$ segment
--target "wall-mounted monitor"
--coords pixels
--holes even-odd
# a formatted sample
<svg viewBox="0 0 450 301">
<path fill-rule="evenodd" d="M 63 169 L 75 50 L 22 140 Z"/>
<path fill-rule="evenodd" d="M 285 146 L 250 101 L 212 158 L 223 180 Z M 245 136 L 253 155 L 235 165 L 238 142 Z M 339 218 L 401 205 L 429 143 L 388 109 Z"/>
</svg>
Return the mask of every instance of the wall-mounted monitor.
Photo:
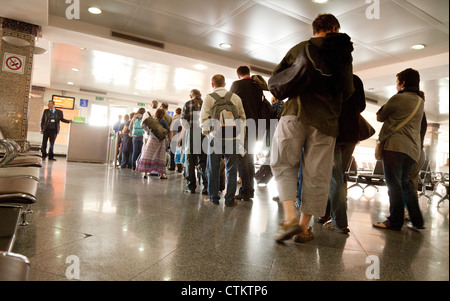
<svg viewBox="0 0 450 301">
<path fill-rule="evenodd" d="M 57 95 L 53 95 L 52 98 L 53 102 L 54 101 L 56 109 L 57 108 L 68 109 L 72 110 L 74 109 L 75 97 L 61 96 Z"/>
</svg>

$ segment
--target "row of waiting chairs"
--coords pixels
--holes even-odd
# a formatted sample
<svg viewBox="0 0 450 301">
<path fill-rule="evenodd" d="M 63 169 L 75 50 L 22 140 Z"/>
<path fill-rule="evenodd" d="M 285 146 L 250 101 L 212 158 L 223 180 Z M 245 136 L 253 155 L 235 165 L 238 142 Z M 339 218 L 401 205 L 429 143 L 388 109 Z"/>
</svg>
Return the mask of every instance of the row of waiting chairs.
<svg viewBox="0 0 450 301">
<path fill-rule="evenodd" d="M 426 197 L 428 200 L 428 204 L 430 204 L 434 195 L 440 197 L 437 206 L 439 208 L 442 202 L 449 199 L 449 174 L 440 172 L 432 172 L 430 166 L 430 162 L 426 159 L 420 171 L 419 178 L 418 197 Z M 385 179 L 383 166 L 381 160 L 377 160 L 372 172 L 362 171 L 358 170 L 358 166 L 354 157 L 352 157 L 352 162 L 346 174 L 348 180 L 355 183 L 349 186 L 348 189 L 355 187 L 360 187 L 363 191 L 368 187 L 374 187 L 378 192 L 379 190 L 377 186 L 381 185 L 385 185 Z M 445 190 L 444 195 L 438 192 L 439 185 L 443 186 Z M 426 194 L 426 190 L 434 190 L 430 195 Z M 363 182 L 367 184 L 364 187 L 360 184 Z"/>
<path fill-rule="evenodd" d="M 26 220 L 26 215 L 32 213 L 31 205 L 37 202 L 36 196 L 39 182 L 39 177 L 40 173 L 39 169 L 42 165 L 42 159 L 39 152 L 30 152 L 29 145 L 26 141 L 21 141 L 23 144 L 22 148 L 16 141 L 4 139 L 0 139 L 0 281 L 10 281 L 28 280 L 30 264 L 29 260 L 24 256 L 12 252 L 18 226 L 25 226 L 29 223 Z"/>
<path fill-rule="evenodd" d="M 374 187 L 378 191 L 378 185 L 385 185 L 384 171 L 383 166 L 381 160 L 377 160 L 372 172 L 366 171 L 359 171 L 356 161 L 353 156 L 349 169 L 346 173 L 348 180 L 355 183 L 349 186 L 348 189 L 355 187 L 360 187 L 364 192 L 366 188 L 370 187 Z M 366 183 L 366 186 L 362 187 L 361 183 Z"/>
</svg>

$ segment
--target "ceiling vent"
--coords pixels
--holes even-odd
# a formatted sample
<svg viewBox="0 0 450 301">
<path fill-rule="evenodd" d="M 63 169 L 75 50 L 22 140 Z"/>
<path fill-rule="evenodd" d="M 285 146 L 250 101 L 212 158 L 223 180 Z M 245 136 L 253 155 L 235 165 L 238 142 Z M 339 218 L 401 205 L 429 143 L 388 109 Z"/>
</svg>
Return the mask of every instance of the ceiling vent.
<svg viewBox="0 0 450 301">
<path fill-rule="evenodd" d="M 111 31 L 111 36 L 117 38 L 133 42 L 150 46 L 158 48 L 164 49 L 165 46 L 164 43 L 159 42 L 142 38 L 137 37 L 126 34 L 120 33 L 115 31 Z"/>
<path fill-rule="evenodd" d="M 100 95 L 106 95 L 107 93 L 106 91 L 92 90 L 94 89 L 82 88 L 82 87 L 78 90 L 81 92 L 90 93 Z"/>
</svg>

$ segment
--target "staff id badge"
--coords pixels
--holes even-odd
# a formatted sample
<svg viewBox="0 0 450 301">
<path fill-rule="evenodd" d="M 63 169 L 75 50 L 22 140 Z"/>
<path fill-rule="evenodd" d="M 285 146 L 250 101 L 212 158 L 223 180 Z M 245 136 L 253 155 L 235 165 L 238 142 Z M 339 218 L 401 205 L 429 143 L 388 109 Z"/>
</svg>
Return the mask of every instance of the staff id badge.
<svg viewBox="0 0 450 301">
<path fill-rule="evenodd" d="M 49 121 L 54 123 L 55 121 L 55 119 L 52 119 Z"/>
</svg>

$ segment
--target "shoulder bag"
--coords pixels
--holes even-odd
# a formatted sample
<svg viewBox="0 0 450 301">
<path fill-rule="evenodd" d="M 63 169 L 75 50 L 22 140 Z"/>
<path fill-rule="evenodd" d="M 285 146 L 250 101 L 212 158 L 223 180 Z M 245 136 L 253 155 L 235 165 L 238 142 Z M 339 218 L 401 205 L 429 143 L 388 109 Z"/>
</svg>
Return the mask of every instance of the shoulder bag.
<svg viewBox="0 0 450 301">
<path fill-rule="evenodd" d="M 415 108 L 411 114 L 403 121 L 395 127 L 391 134 L 387 136 L 382 140 L 378 140 L 376 144 L 375 151 L 375 159 L 378 160 L 382 160 L 382 157 L 385 143 L 389 137 L 401 128 L 415 115 L 420 106 L 421 102 L 421 98 L 419 98 L 418 102 Z"/>
</svg>

